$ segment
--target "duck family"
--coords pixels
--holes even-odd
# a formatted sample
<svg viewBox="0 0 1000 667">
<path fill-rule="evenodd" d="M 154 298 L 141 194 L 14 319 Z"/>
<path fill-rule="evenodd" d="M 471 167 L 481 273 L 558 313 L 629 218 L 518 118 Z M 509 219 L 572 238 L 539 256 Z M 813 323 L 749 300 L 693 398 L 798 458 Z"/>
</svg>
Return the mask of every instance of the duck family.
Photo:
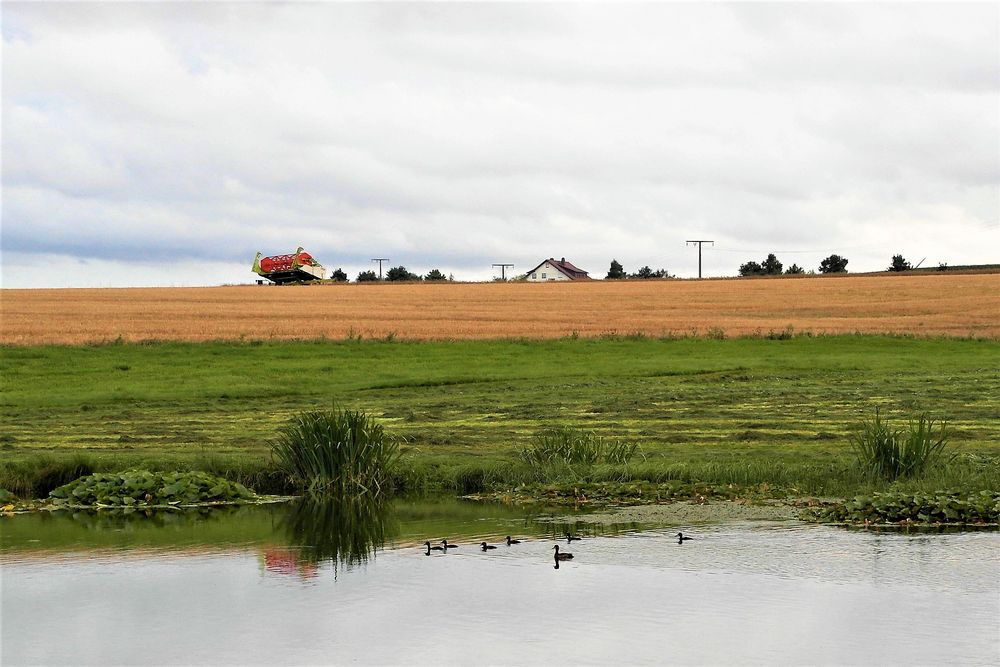
<svg viewBox="0 0 1000 667">
<path fill-rule="evenodd" d="M 426 551 L 425 555 L 430 556 L 433 551 L 440 551 L 447 554 L 448 549 L 456 548 L 460 545 L 448 543 L 447 539 L 441 539 L 441 546 L 433 546 L 429 540 L 425 542 Z M 574 559 L 574 554 L 567 552 L 560 552 L 560 546 L 557 544 L 553 546 L 554 553 L 554 557 L 557 567 L 559 562 Z M 681 544 L 694 538 L 679 532 L 675 536 L 679 544 Z M 483 552 L 499 548 L 484 541 L 480 545 Z M 514 539 L 508 535 L 505 540 L 508 547 L 514 545 L 520 544 L 521 540 Z M 566 533 L 567 542 L 578 541 L 582 538 Z"/>
</svg>

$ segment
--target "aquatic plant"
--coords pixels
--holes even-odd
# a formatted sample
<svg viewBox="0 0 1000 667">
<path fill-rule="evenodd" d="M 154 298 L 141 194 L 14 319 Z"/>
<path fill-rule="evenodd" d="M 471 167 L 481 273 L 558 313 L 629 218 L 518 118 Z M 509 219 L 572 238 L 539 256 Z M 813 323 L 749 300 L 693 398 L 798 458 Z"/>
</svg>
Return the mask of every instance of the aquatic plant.
<svg viewBox="0 0 1000 667">
<path fill-rule="evenodd" d="M 902 477 L 913 477 L 921 475 L 927 467 L 940 459 L 948 443 L 948 432 L 945 424 L 936 422 L 925 414 L 921 414 L 916 421 L 910 421 L 907 429 L 893 428 L 888 421 L 883 419 L 877 407 L 874 418 L 863 420 L 859 428 L 851 437 L 851 446 L 857 456 L 860 467 L 870 476 L 892 481 Z"/>
<path fill-rule="evenodd" d="M 292 479 L 297 486 L 315 491 L 327 491 L 346 494 L 364 492 L 377 494 L 391 490 L 392 476 L 400 455 L 397 442 L 385 434 L 383 427 L 363 411 L 340 410 L 335 408 L 327 411 L 311 411 L 298 414 L 285 425 L 271 444 L 272 455 L 279 465 Z"/>
<path fill-rule="evenodd" d="M 939 491 L 932 493 L 910 493 L 895 491 L 858 496 L 847 502 L 839 502 L 827 507 L 804 512 L 804 518 L 822 522 L 876 524 L 894 523 L 961 524 L 1000 524 L 1000 492 L 984 490 L 977 493 L 963 493 L 952 491 Z"/>
<path fill-rule="evenodd" d="M 7 503 L 12 501 L 16 499 L 15 495 L 5 489 L 0 488 L 0 503 Z"/>
<path fill-rule="evenodd" d="M 540 466 L 555 464 L 575 464 L 594 465 L 600 463 L 624 465 L 638 452 L 638 444 L 618 441 L 610 441 L 590 431 L 582 431 L 564 426 L 539 431 L 531 444 L 521 450 L 520 455 L 522 460 L 528 464 Z"/>
<path fill-rule="evenodd" d="M 232 502 L 255 499 L 256 495 L 242 485 L 204 472 L 153 472 L 146 470 L 130 470 L 120 473 L 96 473 L 85 476 L 53 490 L 49 497 L 56 505 L 103 506 L 129 506 L 142 507 L 162 505 L 189 505 L 209 503 Z"/>
</svg>

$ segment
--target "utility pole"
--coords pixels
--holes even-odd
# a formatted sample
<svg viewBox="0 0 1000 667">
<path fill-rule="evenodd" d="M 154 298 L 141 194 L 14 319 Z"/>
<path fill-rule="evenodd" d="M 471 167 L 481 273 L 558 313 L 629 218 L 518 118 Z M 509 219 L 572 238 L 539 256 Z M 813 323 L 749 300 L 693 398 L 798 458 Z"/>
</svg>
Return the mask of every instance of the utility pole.
<svg viewBox="0 0 1000 667">
<path fill-rule="evenodd" d="M 390 258 L 372 258 L 371 261 L 379 263 L 379 280 L 381 281 L 383 276 L 382 273 L 382 261 L 388 262 Z"/>
<path fill-rule="evenodd" d="M 714 241 L 706 240 L 688 240 L 685 245 L 689 245 L 698 244 L 698 278 L 701 279 L 702 277 L 702 243 L 710 243 L 714 246 Z"/>
<path fill-rule="evenodd" d="M 505 273 L 505 269 L 509 267 L 509 268 L 513 268 L 514 264 L 499 263 L 495 263 L 491 266 L 495 268 L 500 266 L 501 270 L 501 279 L 506 281 Z"/>
</svg>

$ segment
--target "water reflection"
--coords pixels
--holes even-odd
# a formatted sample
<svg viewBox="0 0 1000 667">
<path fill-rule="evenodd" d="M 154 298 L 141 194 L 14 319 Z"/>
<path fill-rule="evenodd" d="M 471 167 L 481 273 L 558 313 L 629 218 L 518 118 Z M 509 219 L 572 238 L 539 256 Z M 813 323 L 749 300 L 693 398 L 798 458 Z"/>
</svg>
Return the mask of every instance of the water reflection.
<svg viewBox="0 0 1000 667">
<path fill-rule="evenodd" d="M 271 550 L 274 566 L 268 569 L 274 571 L 288 571 L 292 559 L 305 565 L 304 569 L 296 566 L 293 570 L 299 573 L 315 572 L 315 567 L 323 563 L 332 563 L 335 574 L 341 566 L 349 568 L 366 563 L 399 532 L 398 524 L 391 510 L 391 505 L 382 498 L 366 496 L 326 496 L 306 495 L 292 504 L 283 523 L 289 544 L 296 548 L 292 550 Z"/>
</svg>

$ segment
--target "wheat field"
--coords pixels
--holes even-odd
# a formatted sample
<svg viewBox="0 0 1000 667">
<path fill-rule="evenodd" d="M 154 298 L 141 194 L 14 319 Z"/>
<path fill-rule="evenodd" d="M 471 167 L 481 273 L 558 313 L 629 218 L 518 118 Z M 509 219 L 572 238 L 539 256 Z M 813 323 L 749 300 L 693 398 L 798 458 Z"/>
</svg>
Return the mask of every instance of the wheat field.
<svg viewBox="0 0 1000 667">
<path fill-rule="evenodd" d="M 726 280 L 593 281 L 577 283 L 321 284 L 298 286 L 237 286 L 190 288 L 71 289 L 1 290 L 0 343 L 8 345 L 75 344 L 161 340 L 193 341 L 239 339 L 251 340 L 375 338 L 430 339 L 540 338 L 643 334 L 651 336 L 722 335 L 761 335 L 788 330 L 812 334 L 879 333 L 992 338 L 1000 337 L 1000 274 L 942 275 L 927 274 Z"/>
</svg>

